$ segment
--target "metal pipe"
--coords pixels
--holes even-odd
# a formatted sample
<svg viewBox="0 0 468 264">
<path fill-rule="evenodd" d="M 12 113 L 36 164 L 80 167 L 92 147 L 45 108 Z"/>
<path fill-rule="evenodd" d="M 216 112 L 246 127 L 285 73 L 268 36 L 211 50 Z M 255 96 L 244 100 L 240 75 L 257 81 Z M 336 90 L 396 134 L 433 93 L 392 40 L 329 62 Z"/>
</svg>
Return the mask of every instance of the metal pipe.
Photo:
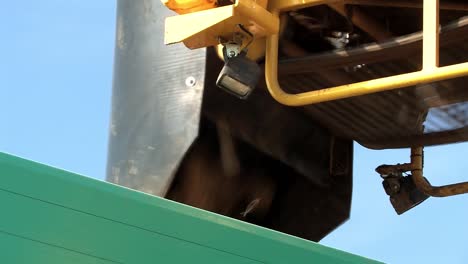
<svg viewBox="0 0 468 264">
<path fill-rule="evenodd" d="M 423 170 L 423 147 L 415 147 L 411 149 L 411 162 L 413 166 L 412 170 L 411 170 L 413 181 L 419 190 L 427 195 L 437 197 L 444 197 L 462 194 L 468 193 L 468 182 L 465 182 L 447 185 L 441 186 L 432 186 L 423 176 L 422 170 Z"/>
</svg>

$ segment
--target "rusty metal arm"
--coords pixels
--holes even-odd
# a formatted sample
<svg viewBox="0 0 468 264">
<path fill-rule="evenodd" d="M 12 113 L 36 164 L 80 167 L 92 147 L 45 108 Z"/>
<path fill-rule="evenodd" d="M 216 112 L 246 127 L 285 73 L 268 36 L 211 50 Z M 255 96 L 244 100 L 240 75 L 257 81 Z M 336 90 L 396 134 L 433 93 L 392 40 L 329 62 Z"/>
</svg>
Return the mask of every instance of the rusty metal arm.
<svg viewBox="0 0 468 264">
<path fill-rule="evenodd" d="M 465 182 L 440 186 L 432 186 L 423 176 L 423 147 L 416 147 L 411 149 L 411 161 L 412 167 L 411 171 L 413 178 L 414 183 L 419 190 L 427 195 L 437 197 L 444 197 L 462 194 L 468 193 L 468 182 Z"/>
<path fill-rule="evenodd" d="M 373 93 L 426 83 L 459 77 L 468 75 L 468 62 L 438 68 L 438 33 L 439 29 L 438 18 L 438 8 L 439 0 L 425 0 L 424 3 L 423 53 L 424 61 L 424 66 L 422 71 L 393 76 L 351 84 L 296 94 L 291 94 L 284 91 L 281 87 L 278 81 L 278 47 L 279 35 L 275 34 L 268 36 L 266 41 L 265 74 L 267 87 L 271 95 L 280 103 L 291 106 L 301 106 L 351 97 Z M 278 17 L 281 11 L 308 6 L 318 5 L 327 2 L 322 0 L 314 0 L 292 1 L 289 6 L 286 0 L 277 0 L 270 3 L 271 13 Z"/>
<path fill-rule="evenodd" d="M 402 164 L 392 165 L 382 165 L 375 169 L 380 175 L 385 176 L 404 172 L 411 171 L 413 181 L 416 187 L 423 193 L 429 196 L 438 197 L 446 197 L 455 195 L 464 194 L 468 193 L 468 182 L 464 182 L 440 186 L 432 186 L 428 180 L 423 176 L 423 147 L 412 147 L 411 150 L 411 162 Z"/>
</svg>

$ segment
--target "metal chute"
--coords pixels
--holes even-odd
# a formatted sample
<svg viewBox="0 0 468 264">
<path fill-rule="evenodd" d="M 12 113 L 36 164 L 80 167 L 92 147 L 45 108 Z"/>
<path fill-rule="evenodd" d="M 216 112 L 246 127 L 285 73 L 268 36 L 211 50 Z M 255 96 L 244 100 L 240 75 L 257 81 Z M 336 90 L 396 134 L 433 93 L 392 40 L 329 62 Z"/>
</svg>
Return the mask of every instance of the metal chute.
<svg viewBox="0 0 468 264">
<path fill-rule="evenodd" d="M 182 45 L 165 46 L 163 41 L 164 19 L 172 13 L 159 1 L 145 1 L 137 2 L 118 0 L 117 15 L 117 34 L 116 39 L 111 122 L 110 127 L 107 176 L 107 180 L 130 188 L 161 196 L 166 194 L 178 165 L 186 152 L 197 136 L 198 132 L 205 73 L 206 49 L 190 50 Z"/>
</svg>

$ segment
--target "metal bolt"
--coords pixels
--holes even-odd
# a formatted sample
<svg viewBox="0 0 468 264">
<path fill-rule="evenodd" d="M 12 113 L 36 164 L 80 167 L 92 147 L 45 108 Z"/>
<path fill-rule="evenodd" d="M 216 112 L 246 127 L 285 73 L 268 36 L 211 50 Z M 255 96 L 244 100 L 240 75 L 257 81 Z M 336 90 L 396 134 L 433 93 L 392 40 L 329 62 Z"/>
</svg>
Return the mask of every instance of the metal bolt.
<svg viewBox="0 0 468 264">
<path fill-rule="evenodd" d="M 229 52 L 228 57 L 232 58 L 233 57 L 236 55 L 236 52 L 232 50 L 230 51 Z"/>
<path fill-rule="evenodd" d="M 192 76 L 188 77 L 187 77 L 185 81 L 186 86 L 191 87 L 195 86 L 196 83 L 196 79 Z"/>
</svg>

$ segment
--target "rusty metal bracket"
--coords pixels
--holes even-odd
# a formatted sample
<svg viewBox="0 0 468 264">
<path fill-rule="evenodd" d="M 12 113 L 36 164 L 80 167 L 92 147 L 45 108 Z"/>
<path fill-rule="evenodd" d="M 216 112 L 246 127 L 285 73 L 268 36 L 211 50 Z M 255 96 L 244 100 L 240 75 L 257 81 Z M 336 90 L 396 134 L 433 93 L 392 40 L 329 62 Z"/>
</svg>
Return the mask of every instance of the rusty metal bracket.
<svg viewBox="0 0 468 264">
<path fill-rule="evenodd" d="M 412 178 L 415 185 L 421 192 L 429 196 L 438 197 L 446 197 L 455 195 L 464 194 L 468 193 L 468 182 L 464 182 L 440 186 L 432 186 L 428 180 L 423 177 L 423 147 L 415 147 L 411 149 L 411 163 L 407 163 L 394 165 L 382 165 L 376 168 L 376 171 L 383 177 L 399 175 L 404 172 L 411 172 Z"/>
<path fill-rule="evenodd" d="M 442 186 L 432 186 L 423 176 L 423 148 L 421 147 L 411 148 L 411 163 L 413 166 L 411 172 L 413 176 L 413 180 L 418 189 L 424 193 L 430 196 L 439 197 L 444 197 L 468 193 L 468 182 L 464 182 L 453 184 L 446 185 Z"/>
<path fill-rule="evenodd" d="M 389 197 L 391 203 L 397 213 L 397 214 L 401 214 L 411 209 L 426 200 L 429 196 L 420 191 L 415 185 L 412 174 L 404 177 L 402 173 L 397 175 L 391 175 L 383 178 L 383 186 L 386 193 Z"/>
</svg>

